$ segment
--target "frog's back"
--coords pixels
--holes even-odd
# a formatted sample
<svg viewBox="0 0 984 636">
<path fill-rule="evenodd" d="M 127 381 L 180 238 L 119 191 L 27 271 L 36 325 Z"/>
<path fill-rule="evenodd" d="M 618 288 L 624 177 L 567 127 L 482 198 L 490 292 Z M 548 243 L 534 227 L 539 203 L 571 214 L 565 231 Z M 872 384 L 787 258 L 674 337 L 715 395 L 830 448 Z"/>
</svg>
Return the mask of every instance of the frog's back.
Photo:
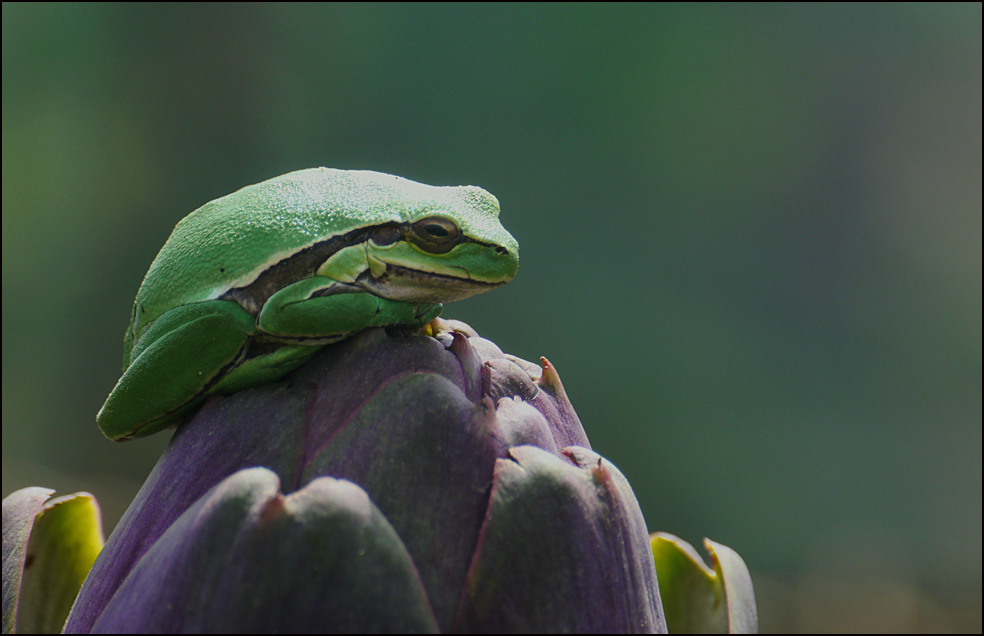
<svg viewBox="0 0 984 636">
<path fill-rule="evenodd" d="M 137 295 L 132 327 L 136 335 L 163 312 L 181 305 L 215 299 L 229 289 L 247 285 L 268 267 L 301 250 L 328 238 L 382 223 L 405 221 L 424 207 L 447 199 L 450 188 L 429 186 L 382 173 L 315 168 L 290 173 L 250 186 L 206 204 L 180 221 L 150 267 Z"/>
</svg>

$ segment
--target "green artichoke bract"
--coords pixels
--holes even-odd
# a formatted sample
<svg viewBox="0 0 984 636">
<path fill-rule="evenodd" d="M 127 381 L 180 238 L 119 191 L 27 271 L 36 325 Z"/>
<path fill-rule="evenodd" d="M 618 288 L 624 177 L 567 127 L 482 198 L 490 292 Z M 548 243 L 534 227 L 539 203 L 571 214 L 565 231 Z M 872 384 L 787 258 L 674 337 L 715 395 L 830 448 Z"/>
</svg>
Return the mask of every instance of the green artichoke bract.
<svg viewBox="0 0 984 636">
<path fill-rule="evenodd" d="M 758 631 L 757 612 L 751 578 L 746 565 L 739 555 L 729 548 L 705 538 L 704 545 L 711 559 L 712 568 L 707 566 L 692 545 L 670 533 L 658 532 L 650 536 L 661 590 L 666 623 L 671 633 L 753 633 Z"/>
<path fill-rule="evenodd" d="M 57 633 L 61 630 L 83 582 L 104 542 L 99 509 L 93 497 L 87 493 L 77 493 L 49 500 L 53 490 L 34 487 L 17 491 L 3 499 L 3 633 Z"/>
</svg>

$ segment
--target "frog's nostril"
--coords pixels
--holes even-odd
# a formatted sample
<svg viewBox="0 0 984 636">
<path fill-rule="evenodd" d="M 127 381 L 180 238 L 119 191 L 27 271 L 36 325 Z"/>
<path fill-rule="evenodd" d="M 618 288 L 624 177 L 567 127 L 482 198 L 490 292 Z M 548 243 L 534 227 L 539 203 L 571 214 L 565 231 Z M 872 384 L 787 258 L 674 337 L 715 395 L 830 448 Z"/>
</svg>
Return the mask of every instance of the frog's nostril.
<svg viewBox="0 0 984 636">
<path fill-rule="evenodd" d="M 509 251 L 505 248 L 501 246 L 496 246 L 495 250 L 498 254 L 507 255 Z"/>
</svg>

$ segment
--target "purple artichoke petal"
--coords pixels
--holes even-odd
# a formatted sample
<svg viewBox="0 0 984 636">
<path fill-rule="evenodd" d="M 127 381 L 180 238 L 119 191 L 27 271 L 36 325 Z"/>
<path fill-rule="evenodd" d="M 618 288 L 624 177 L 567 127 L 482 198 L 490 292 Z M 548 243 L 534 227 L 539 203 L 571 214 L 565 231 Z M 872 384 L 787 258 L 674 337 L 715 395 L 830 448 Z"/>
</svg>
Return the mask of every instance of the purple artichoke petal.
<svg viewBox="0 0 984 636">
<path fill-rule="evenodd" d="M 99 555 L 64 628 L 67 633 L 82 633 L 90 631 L 95 621 L 133 566 L 179 516 L 210 489 L 227 476 L 242 468 L 262 465 L 277 471 L 283 483 L 297 483 L 301 469 L 296 459 L 303 451 L 304 417 L 312 396 L 312 388 L 304 386 L 286 392 L 280 384 L 271 384 L 226 398 L 210 401 L 198 414 L 192 425 L 182 427 L 176 434 Z"/>
<path fill-rule="evenodd" d="M 125 580 L 94 626 L 95 632 L 311 632 L 329 630 L 347 632 L 436 632 L 436 626 L 415 568 L 399 538 L 362 489 L 349 482 L 328 478 L 316 479 L 301 490 L 287 496 L 280 495 L 278 477 L 268 469 L 256 468 L 239 471 L 219 484 L 184 513 L 147 552 Z"/>
<path fill-rule="evenodd" d="M 564 447 L 569 446 L 590 449 L 591 447 L 582 425 L 564 389 L 557 371 L 546 358 L 541 357 L 542 373 L 537 383 L 541 390 L 531 401 L 532 405 L 543 413 L 547 417 L 548 421 L 555 422 L 555 437 L 559 446 Z"/>
<path fill-rule="evenodd" d="M 586 448 L 568 448 L 563 451 L 578 464 L 577 468 L 540 448 L 523 446 L 510 449 L 510 459 L 497 460 L 489 507 L 463 593 L 454 629 L 465 632 L 666 632 L 644 518 L 623 476 L 611 465 Z"/>
<path fill-rule="evenodd" d="M 757 633 L 757 614 L 751 580 L 748 570 L 740 556 L 730 548 L 705 539 L 704 544 L 714 568 L 708 567 L 691 544 L 669 533 L 659 532 L 651 534 L 651 544 L 658 575 L 667 624 L 673 633 Z"/>
<path fill-rule="evenodd" d="M 483 393 L 495 401 L 505 397 L 517 397 L 525 401 L 530 401 L 539 391 L 534 380 L 526 370 L 504 358 L 491 358 L 486 360 L 482 370 L 483 382 Z"/>
<path fill-rule="evenodd" d="M 311 423 L 307 434 L 309 451 L 316 452 L 378 388 L 399 375 L 426 372 L 431 372 L 443 376 L 456 385 L 475 403 L 481 399 L 480 362 L 474 355 L 459 356 L 435 339 L 427 337 L 403 337 L 391 335 L 383 329 L 368 329 L 340 343 L 327 347 L 291 377 L 291 385 L 309 383 L 317 388 L 315 401 L 310 410 Z"/>
<path fill-rule="evenodd" d="M 3 569 L 2 590 L 3 634 L 15 633 L 17 609 L 28 544 L 35 518 L 44 503 L 54 491 L 46 488 L 32 487 L 15 491 L 2 500 L 2 545 Z"/>
<path fill-rule="evenodd" d="M 481 338 L 477 332 L 467 324 L 461 321 L 440 319 L 439 317 L 433 324 L 437 326 L 435 337 L 442 340 L 455 334 L 465 335 L 467 341 L 482 361 L 496 358 L 503 358 L 505 355 L 497 345 L 487 339 Z"/>
<path fill-rule="evenodd" d="M 464 380 L 465 394 L 474 402 L 481 400 L 482 379 L 481 375 L 482 363 L 478 352 L 471 346 L 468 338 L 460 333 L 454 333 L 452 341 L 447 349 L 457 357 L 461 365 Z"/>
<path fill-rule="evenodd" d="M 518 398 L 504 398 L 500 399 L 496 407 L 496 419 L 494 436 L 504 448 L 526 445 L 536 446 L 548 451 L 554 455 L 561 456 L 549 424 L 544 416 L 538 411 L 527 403 Z"/>
<path fill-rule="evenodd" d="M 474 405 L 457 386 L 444 377 L 430 372 L 399 376 L 382 387 L 351 416 L 305 469 L 304 480 L 327 474 L 349 480 L 362 486 L 402 538 L 418 567 L 439 624 L 445 629 L 451 622 L 485 510 L 494 462 L 507 451 L 489 434 L 497 416 L 489 400 Z"/>
<path fill-rule="evenodd" d="M 21 633 L 60 633 L 84 581 L 104 543 L 100 511 L 94 497 L 88 493 L 80 492 L 49 500 L 39 512 L 35 520 L 28 545 L 16 621 L 17 631 Z"/>
<path fill-rule="evenodd" d="M 543 613 L 541 623 L 522 622 L 553 630 L 567 624 L 602 629 L 652 629 L 661 626 L 655 576 L 638 571 L 635 541 L 626 538 L 645 531 L 634 497 L 618 473 L 585 448 L 558 449 L 570 444 L 587 447 L 588 441 L 554 368 L 544 359 L 541 367 L 506 354 L 462 324 L 428 325 L 435 337 L 416 337 L 397 330 L 370 329 L 325 348 L 285 380 L 209 401 L 193 419 L 183 424 L 97 560 L 66 625 L 66 632 L 86 632 L 99 620 L 102 629 L 116 629 L 125 620 L 118 597 L 151 592 L 153 579 L 168 575 L 158 561 L 178 548 L 162 539 L 170 526 L 192 523 L 178 519 L 227 476 L 260 465 L 279 475 L 285 494 L 314 483 L 323 475 L 346 479 L 363 489 L 399 536 L 416 567 L 438 627 L 448 631 L 465 612 L 462 592 L 478 559 L 479 536 L 509 536 L 517 546 L 528 544 L 524 531 L 541 537 L 557 551 L 585 558 L 573 585 L 619 591 L 615 600 L 563 603 L 563 607 L 587 607 L 591 612 L 562 620 Z M 490 493 L 498 460 L 508 457 L 512 446 L 533 449 L 567 468 L 558 484 L 573 492 L 593 493 L 590 505 L 534 510 L 514 530 L 490 518 Z M 170 603 L 188 603 L 226 580 L 214 579 L 213 586 L 175 593 Z M 577 532 L 567 537 L 551 519 L 565 515 L 578 517 Z M 593 540 L 604 548 L 597 556 L 584 546 Z M 524 501 L 546 496 L 541 484 Z M 534 560 L 531 575 L 543 576 L 541 564 Z M 242 528 L 250 527 L 245 511 L 239 517 Z M 652 565 L 647 543 L 644 563 Z M 641 601 L 642 609 L 625 609 Z"/>
<path fill-rule="evenodd" d="M 581 423 L 568 398 L 556 370 L 545 358 L 541 358 L 542 368 L 512 356 L 487 359 L 482 371 L 484 392 L 495 401 L 505 397 L 517 397 L 529 403 L 544 415 L 549 424 L 558 447 L 575 446 L 590 448 L 590 444 Z M 471 340 L 474 346 L 481 347 L 481 338 Z"/>
</svg>

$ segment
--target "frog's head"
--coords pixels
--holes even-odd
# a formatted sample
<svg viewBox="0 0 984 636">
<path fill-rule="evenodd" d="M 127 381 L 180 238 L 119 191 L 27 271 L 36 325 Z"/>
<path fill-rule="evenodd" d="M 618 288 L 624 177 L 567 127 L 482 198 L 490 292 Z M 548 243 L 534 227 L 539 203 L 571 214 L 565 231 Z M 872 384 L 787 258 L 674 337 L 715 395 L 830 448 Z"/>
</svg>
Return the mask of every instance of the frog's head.
<svg viewBox="0 0 984 636">
<path fill-rule="evenodd" d="M 382 225 L 374 229 L 366 245 L 369 268 L 358 280 L 358 284 L 378 295 L 397 300 L 417 302 L 447 302 L 462 299 L 503 285 L 514 277 L 518 268 L 518 243 L 499 223 L 499 203 L 492 194 L 476 186 L 437 188 L 425 186 L 428 196 L 404 201 L 401 222 Z"/>
</svg>

